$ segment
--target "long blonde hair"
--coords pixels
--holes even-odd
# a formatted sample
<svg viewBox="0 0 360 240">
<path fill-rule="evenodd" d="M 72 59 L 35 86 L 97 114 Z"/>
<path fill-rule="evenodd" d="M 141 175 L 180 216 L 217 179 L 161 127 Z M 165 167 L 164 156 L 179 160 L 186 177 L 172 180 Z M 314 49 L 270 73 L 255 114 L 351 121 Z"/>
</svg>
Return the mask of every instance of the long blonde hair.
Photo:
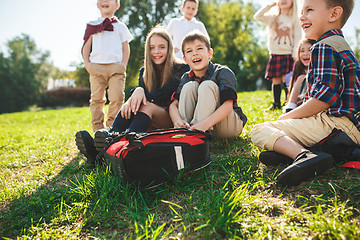
<svg viewBox="0 0 360 240">
<path fill-rule="evenodd" d="M 168 83 L 172 75 L 173 66 L 179 62 L 174 56 L 173 43 L 170 35 L 164 28 L 159 25 L 157 25 L 149 32 L 146 38 L 145 46 L 144 59 L 144 64 L 145 68 L 143 77 L 145 86 L 147 91 L 151 92 L 162 87 L 167 83 Z M 157 73 L 156 65 L 152 61 L 150 53 L 150 39 L 153 35 L 157 35 L 161 37 L 167 41 L 168 45 L 168 50 L 166 59 L 163 64 L 163 68 L 162 73 Z"/>
</svg>

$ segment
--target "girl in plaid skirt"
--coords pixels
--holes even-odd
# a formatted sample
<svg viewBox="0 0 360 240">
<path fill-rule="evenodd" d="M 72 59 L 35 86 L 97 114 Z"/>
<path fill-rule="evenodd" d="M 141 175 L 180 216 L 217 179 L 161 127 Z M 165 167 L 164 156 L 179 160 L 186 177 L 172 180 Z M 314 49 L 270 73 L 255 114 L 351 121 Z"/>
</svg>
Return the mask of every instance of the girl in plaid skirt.
<svg viewBox="0 0 360 240">
<path fill-rule="evenodd" d="M 257 21 L 261 22 L 267 25 L 268 35 L 268 48 L 270 56 L 266 70 L 265 77 L 267 79 L 272 79 L 272 88 L 274 100 L 271 109 L 281 109 L 281 84 L 284 83 L 286 96 L 287 94 L 287 89 L 285 83 L 285 75 L 292 71 L 295 57 L 296 59 L 297 52 L 297 48 L 301 35 L 301 29 L 299 24 L 296 0 L 278 0 L 277 1 L 259 10 L 254 17 Z"/>
</svg>

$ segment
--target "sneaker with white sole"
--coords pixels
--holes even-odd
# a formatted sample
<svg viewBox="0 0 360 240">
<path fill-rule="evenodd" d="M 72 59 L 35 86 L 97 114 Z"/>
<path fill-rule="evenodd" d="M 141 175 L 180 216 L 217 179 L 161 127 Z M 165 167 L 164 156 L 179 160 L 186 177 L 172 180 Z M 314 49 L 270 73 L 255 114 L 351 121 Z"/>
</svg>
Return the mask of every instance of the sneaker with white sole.
<svg viewBox="0 0 360 240">
<path fill-rule="evenodd" d="M 318 174 L 321 174 L 332 167 L 334 163 L 334 159 L 331 155 L 324 152 L 312 152 L 308 151 L 302 153 L 297 156 L 293 163 L 286 168 L 278 175 L 277 179 L 277 183 L 282 185 L 293 186 L 297 185 L 304 181 L 308 180 Z"/>
</svg>

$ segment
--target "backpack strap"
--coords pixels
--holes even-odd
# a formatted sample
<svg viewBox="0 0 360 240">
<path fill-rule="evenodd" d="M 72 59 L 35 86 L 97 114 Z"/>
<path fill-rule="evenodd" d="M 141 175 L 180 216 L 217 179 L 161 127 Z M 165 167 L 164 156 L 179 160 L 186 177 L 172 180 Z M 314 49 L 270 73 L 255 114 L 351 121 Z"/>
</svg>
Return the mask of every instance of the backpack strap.
<svg viewBox="0 0 360 240">
<path fill-rule="evenodd" d="M 344 38 L 344 37 L 337 35 L 333 35 L 318 42 L 313 46 L 315 46 L 322 43 L 331 46 L 336 52 L 340 52 L 347 51 L 345 50 L 351 51 L 351 48 Z"/>
</svg>

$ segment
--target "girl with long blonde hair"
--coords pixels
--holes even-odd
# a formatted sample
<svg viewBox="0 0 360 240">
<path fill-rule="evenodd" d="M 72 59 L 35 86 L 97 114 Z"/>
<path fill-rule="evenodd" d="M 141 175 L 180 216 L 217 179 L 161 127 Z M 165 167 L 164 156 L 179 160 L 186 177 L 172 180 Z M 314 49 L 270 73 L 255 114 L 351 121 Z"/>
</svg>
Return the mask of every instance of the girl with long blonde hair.
<svg viewBox="0 0 360 240">
<path fill-rule="evenodd" d="M 188 65 L 180 62 L 174 57 L 172 40 L 168 32 L 162 26 L 155 26 L 149 33 L 146 39 L 144 57 L 144 67 L 140 69 L 139 76 L 139 86 L 134 89 L 129 99 L 124 103 L 112 125 L 107 129 L 102 129 L 95 132 L 95 140 L 85 131 L 79 131 L 76 135 L 76 142 L 79 149 L 88 159 L 94 159 L 94 156 L 105 147 L 105 139 L 110 136 L 112 132 L 122 132 L 126 131 L 133 132 L 145 132 L 150 129 L 171 128 L 173 125 L 168 112 L 168 108 L 170 103 L 172 94 L 176 91 L 182 75 L 186 72 L 190 70 Z"/>
</svg>

